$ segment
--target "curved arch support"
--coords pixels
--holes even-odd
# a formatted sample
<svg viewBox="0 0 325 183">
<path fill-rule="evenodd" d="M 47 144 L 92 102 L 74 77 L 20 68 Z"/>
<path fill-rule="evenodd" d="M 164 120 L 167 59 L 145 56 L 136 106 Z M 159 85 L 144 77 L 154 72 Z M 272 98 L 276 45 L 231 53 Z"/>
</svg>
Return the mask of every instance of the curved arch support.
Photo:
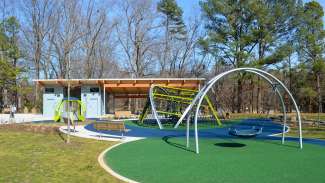
<svg viewBox="0 0 325 183">
<path fill-rule="evenodd" d="M 192 102 L 186 109 L 182 116 L 179 120 L 175 126 L 176 129 L 178 126 L 185 117 L 187 115 L 188 115 L 195 105 L 196 105 L 195 116 L 194 120 L 195 134 L 196 149 L 196 153 L 199 153 L 198 138 L 197 119 L 200 107 L 202 103 L 204 97 L 214 84 L 216 83 L 222 78 L 232 73 L 239 72 L 248 72 L 253 73 L 260 76 L 264 79 L 271 82 L 273 84 L 272 80 L 281 86 L 289 96 L 295 107 L 298 119 L 299 127 L 299 140 L 300 148 L 302 148 L 302 135 L 301 118 L 299 109 L 291 93 L 281 81 L 271 74 L 262 70 L 254 68 L 236 68 L 238 69 L 233 69 L 220 74 L 211 79 L 202 89 L 197 95 Z M 280 99 L 282 104 L 283 109 L 285 109 L 285 107 L 282 96 L 281 97 Z M 284 133 L 283 131 L 282 140 L 284 143 Z M 284 122 L 286 119 L 286 115 L 284 115 Z M 268 79 L 269 76 L 272 79 Z M 285 131 L 285 126 L 283 128 Z"/>
<path fill-rule="evenodd" d="M 157 87 L 157 85 L 152 85 L 149 90 L 149 95 L 150 103 L 152 111 L 152 113 L 154 116 L 157 122 L 160 129 L 163 129 L 163 127 L 160 120 L 158 116 L 158 114 L 156 110 L 156 106 L 154 100 L 153 91 L 154 87 Z"/>
</svg>

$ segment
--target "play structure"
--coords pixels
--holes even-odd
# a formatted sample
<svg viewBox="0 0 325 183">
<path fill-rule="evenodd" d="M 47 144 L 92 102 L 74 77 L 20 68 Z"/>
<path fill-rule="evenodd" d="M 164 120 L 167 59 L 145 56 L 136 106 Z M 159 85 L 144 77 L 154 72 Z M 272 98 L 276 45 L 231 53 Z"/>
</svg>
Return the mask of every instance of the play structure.
<svg viewBox="0 0 325 183">
<path fill-rule="evenodd" d="M 217 112 L 209 104 L 209 100 L 207 100 L 207 94 L 218 81 L 223 78 L 232 74 L 237 73 L 248 73 L 256 75 L 261 78 L 268 82 L 275 93 L 279 98 L 281 105 L 283 113 L 283 119 L 282 142 L 283 145 L 285 141 L 286 119 L 287 121 L 286 109 L 284 101 L 281 92 L 285 92 L 288 96 L 294 106 L 297 117 L 299 128 L 298 132 L 299 134 L 299 147 L 302 148 L 302 131 L 300 111 L 292 94 L 281 81 L 271 74 L 265 71 L 259 69 L 253 68 L 237 68 L 222 73 L 218 75 L 213 78 L 199 91 L 191 92 L 183 90 L 177 89 L 170 89 L 167 87 L 161 87 L 152 85 L 149 92 L 149 98 L 146 107 L 145 107 L 141 116 L 140 121 L 144 119 L 148 112 L 148 108 L 151 107 L 152 114 L 160 128 L 162 130 L 161 118 L 160 114 L 167 114 L 178 117 L 178 120 L 174 127 L 177 128 L 186 118 L 186 143 L 187 149 L 189 146 L 189 132 L 191 119 L 194 124 L 195 148 L 196 153 L 199 153 L 198 130 L 198 119 L 201 114 L 204 107 L 202 104 L 203 101 L 207 101 L 208 105 L 211 110 L 217 121 L 220 121 L 217 117 Z M 161 99 L 165 101 L 171 101 L 183 105 L 173 107 L 173 112 L 168 111 L 156 110 L 160 105 L 156 104 L 156 99 Z M 253 129 L 242 131 L 244 130 L 235 129 L 229 131 L 232 135 L 241 136 L 254 136 L 262 132 L 262 129 Z M 178 92 L 170 92 L 170 90 L 174 90 Z M 188 106 L 184 109 L 184 105 Z"/>
<path fill-rule="evenodd" d="M 165 86 L 156 85 L 152 85 L 149 92 L 149 96 L 146 103 L 142 113 L 139 119 L 139 123 L 143 123 L 149 112 L 151 110 L 152 113 L 157 122 L 160 129 L 163 129 L 163 124 L 162 119 L 166 120 L 170 119 L 170 122 L 176 122 L 182 115 L 187 106 L 189 105 L 198 93 L 200 91 L 195 90 L 180 88 Z M 208 96 L 204 96 L 205 104 L 202 105 L 202 109 L 200 117 L 209 120 L 213 120 L 217 125 L 221 126 L 221 122 L 218 115 L 223 119 L 223 114 L 216 111 L 211 101 Z M 208 115 L 210 111 L 212 115 Z"/>
<path fill-rule="evenodd" d="M 84 121 L 85 119 L 86 108 L 85 107 L 83 103 L 77 98 L 72 97 L 68 98 L 63 98 L 57 105 L 55 109 L 54 121 L 58 122 L 64 120 L 61 118 L 70 118 L 72 123 L 74 123 L 74 121 Z M 70 108 L 70 114 L 68 114 L 68 104 Z"/>
</svg>

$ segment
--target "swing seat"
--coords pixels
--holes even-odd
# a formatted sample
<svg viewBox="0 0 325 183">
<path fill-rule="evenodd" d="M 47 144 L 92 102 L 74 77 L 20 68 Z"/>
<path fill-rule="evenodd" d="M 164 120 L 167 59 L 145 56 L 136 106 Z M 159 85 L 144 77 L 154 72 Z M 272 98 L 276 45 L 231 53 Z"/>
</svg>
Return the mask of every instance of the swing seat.
<svg viewBox="0 0 325 183">
<path fill-rule="evenodd" d="M 262 128 L 256 128 L 255 126 L 251 129 L 242 129 L 230 128 L 229 130 L 229 134 L 233 136 L 242 137 L 254 137 L 262 133 L 262 129 L 264 128 L 260 127 Z"/>
</svg>

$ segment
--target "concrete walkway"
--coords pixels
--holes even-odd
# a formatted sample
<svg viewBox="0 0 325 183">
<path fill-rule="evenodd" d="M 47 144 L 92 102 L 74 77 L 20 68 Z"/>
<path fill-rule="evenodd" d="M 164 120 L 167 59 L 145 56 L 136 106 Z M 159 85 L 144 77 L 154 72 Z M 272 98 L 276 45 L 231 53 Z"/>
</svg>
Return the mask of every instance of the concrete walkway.
<svg viewBox="0 0 325 183">
<path fill-rule="evenodd" d="M 143 139 L 145 138 L 139 137 L 133 137 L 117 135 L 112 135 L 88 130 L 83 127 L 85 126 L 79 125 L 77 126 L 76 127 L 74 132 L 73 126 L 71 126 L 70 135 L 78 137 L 91 139 L 100 140 L 111 141 L 115 141 L 128 142 Z M 66 126 L 61 126 L 59 129 L 61 132 L 67 134 L 68 132 L 68 127 Z"/>
<path fill-rule="evenodd" d="M 32 122 L 49 121 L 53 120 L 53 118 L 44 116 L 41 114 L 32 114 L 30 113 L 26 114 L 20 113 L 16 113 L 13 119 L 10 119 L 10 114 L 0 114 L 0 124 L 9 123 L 19 123 Z"/>
</svg>

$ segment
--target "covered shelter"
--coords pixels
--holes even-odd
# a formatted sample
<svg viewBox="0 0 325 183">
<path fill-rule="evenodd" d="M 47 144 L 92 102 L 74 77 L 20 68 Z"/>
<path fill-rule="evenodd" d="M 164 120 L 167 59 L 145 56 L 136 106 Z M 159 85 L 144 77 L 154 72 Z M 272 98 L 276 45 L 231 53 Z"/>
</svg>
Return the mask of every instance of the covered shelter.
<svg viewBox="0 0 325 183">
<path fill-rule="evenodd" d="M 42 88 L 43 94 L 43 116 L 54 116 L 54 110 L 57 103 L 67 96 L 67 88 L 69 83 L 71 87 L 70 96 L 78 98 L 85 104 L 86 112 L 86 118 L 96 118 L 102 115 L 112 113 L 116 110 L 116 99 L 146 99 L 151 86 L 154 85 L 167 86 L 180 88 L 197 90 L 204 84 L 205 78 L 116 78 L 112 79 L 45 79 L 33 80 L 37 85 Z"/>
</svg>

